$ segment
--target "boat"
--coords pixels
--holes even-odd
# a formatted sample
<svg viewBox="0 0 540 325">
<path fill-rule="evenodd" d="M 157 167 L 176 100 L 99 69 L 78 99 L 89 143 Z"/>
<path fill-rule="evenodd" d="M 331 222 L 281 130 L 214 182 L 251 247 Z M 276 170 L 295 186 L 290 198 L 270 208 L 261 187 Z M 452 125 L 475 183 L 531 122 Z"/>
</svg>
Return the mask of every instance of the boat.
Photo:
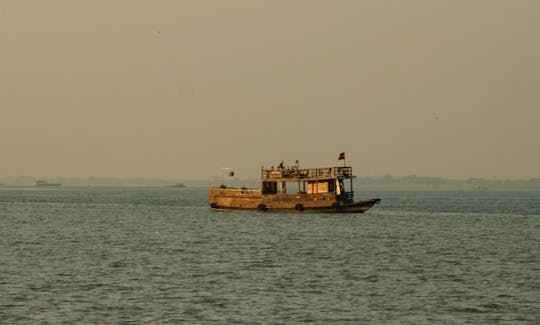
<svg viewBox="0 0 540 325">
<path fill-rule="evenodd" d="M 360 201 L 354 201 L 353 180 L 352 167 L 348 166 L 313 168 L 299 168 L 298 164 L 292 167 L 285 167 L 282 161 L 277 168 L 261 168 L 261 189 L 236 188 L 223 185 L 209 188 L 209 204 L 212 209 L 223 211 L 250 211 L 273 212 L 308 212 L 331 213 L 363 213 L 382 200 L 376 198 Z"/>
<path fill-rule="evenodd" d="M 43 180 L 37 180 L 33 182 L 32 186 L 37 187 L 58 187 L 62 185 L 63 184 L 57 183 L 50 183 Z"/>
<path fill-rule="evenodd" d="M 172 185 L 168 185 L 167 187 L 176 188 L 185 188 L 186 186 L 185 184 L 181 183 L 176 183 Z"/>
</svg>

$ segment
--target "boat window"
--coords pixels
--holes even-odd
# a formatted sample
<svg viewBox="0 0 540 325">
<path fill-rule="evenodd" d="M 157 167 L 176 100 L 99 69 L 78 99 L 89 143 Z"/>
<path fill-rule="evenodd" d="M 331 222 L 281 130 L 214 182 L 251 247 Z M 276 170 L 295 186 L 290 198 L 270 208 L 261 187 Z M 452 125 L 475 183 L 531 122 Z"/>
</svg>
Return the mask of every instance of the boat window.
<svg viewBox="0 0 540 325">
<path fill-rule="evenodd" d="M 311 194 L 312 193 L 330 193 L 335 191 L 335 181 L 333 180 L 327 180 L 329 181 L 312 182 L 308 182 L 308 187 L 307 192 Z"/>
<path fill-rule="evenodd" d="M 263 182 L 262 185 L 262 193 L 265 194 L 277 194 L 277 182 Z"/>
</svg>

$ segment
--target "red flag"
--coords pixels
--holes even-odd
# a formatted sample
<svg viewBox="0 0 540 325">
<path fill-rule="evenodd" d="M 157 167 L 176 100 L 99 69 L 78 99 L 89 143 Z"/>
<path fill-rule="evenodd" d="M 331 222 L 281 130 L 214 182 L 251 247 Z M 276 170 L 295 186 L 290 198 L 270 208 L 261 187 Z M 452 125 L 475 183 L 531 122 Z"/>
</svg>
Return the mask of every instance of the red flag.
<svg viewBox="0 0 540 325">
<path fill-rule="evenodd" d="M 345 152 L 341 152 L 338 157 L 338 160 L 344 160 L 345 158 Z"/>
</svg>

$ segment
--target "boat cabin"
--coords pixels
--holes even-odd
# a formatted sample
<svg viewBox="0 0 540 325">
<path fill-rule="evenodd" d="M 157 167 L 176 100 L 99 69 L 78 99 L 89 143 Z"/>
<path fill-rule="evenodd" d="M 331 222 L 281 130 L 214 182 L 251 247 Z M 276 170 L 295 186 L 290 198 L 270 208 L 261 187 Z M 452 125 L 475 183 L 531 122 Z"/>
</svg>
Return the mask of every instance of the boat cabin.
<svg viewBox="0 0 540 325">
<path fill-rule="evenodd" d="M 296 195 L 331 194 L 335 195 L 337 200 L 345 203 L 349 203 L 353 201 L 353 176 L 351 167 L 336 167 L 316 168 L 300 169 L 296 166 L 290 167 L 284 167 L 280 166 L 276 168 L 272 167 L 268 169 L 263 167 L 261 170 L 261 189 L 263 195 Z"/>
</svg>

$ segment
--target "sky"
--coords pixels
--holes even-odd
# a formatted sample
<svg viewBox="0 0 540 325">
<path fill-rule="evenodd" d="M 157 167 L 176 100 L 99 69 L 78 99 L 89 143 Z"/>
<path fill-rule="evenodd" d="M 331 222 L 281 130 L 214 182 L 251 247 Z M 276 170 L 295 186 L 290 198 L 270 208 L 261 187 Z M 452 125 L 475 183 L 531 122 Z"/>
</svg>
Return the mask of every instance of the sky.
<svg viewBox="0 0 540 325">
<path fill-rule="evenodd" d="M 73 177 L 149 177 L 183 179 L 204 179 L 218 174 L 221 167 L 233 167 L 238 177 L 258 177 L 261 167 L 300 161 L 301 168 L 340 165 L 338 154 L 346 151 L 347 162 L 359 176 L 410 175 L 457 178 L 477 177 L 523 179 L 540 178 L 540 0 L 408 0 L 323 1 L 311 0 L 238 1 L 106 0 L 78 1 L 64 0 L 36 1 L 3 0 L 0 10 L 0 176 Z"/>
</svg>

